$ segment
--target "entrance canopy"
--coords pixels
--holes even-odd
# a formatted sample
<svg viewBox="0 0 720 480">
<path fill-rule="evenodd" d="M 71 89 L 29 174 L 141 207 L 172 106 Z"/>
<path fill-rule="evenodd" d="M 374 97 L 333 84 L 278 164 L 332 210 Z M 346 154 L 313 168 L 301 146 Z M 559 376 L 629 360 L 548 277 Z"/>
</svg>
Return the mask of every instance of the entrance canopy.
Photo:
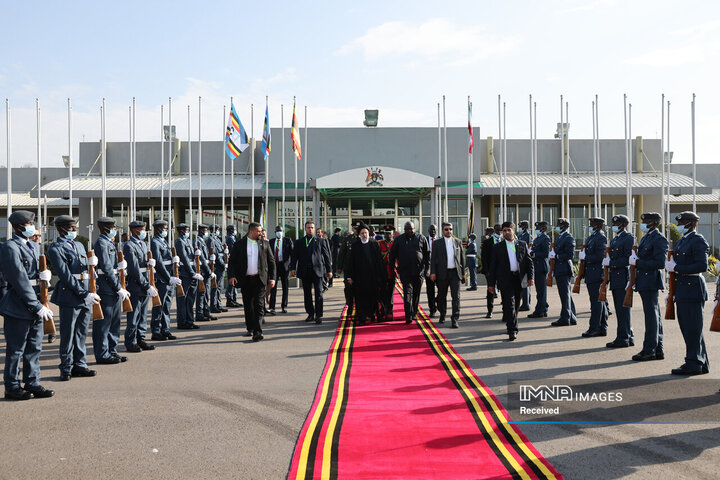
<svg viewBox="0 0 720 480">
<path fill-rule="evenodd" d="M 368 197 L 406 195 L 418 196 L 428 194 L 435 186 L 435 178 L 408 170 L 383 166 L 368 166 L 330 174 L 316 179 L 316 188 L 324 197 Z"/>
</svg>

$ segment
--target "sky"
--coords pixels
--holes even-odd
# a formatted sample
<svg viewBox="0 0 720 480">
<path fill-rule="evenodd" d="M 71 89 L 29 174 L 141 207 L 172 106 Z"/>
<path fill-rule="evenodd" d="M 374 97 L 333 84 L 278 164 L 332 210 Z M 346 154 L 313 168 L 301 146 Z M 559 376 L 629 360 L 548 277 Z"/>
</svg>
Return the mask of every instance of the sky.
<svg viewBox="0 0 720 480">
<path fill-rule="evenodd" d="M 473 126 L 480 126 L 480 137 L 498 136 L 497 95 L 506 103 L 507 138 L 529 138 L 529 93 L 537 104 L 538 138 L 552 138 L 560 118 L 560 94 L 569 103 L 570 138 L 592 138 L 592 101 L 599 95 L 599 129 L 601 138 L 624 138 L 623 94 L 632 105 L 632 136 L 661 138 L 661 95 L 671 102 L 670 147 L 676 163 L 690 163 L 692 158 L 690 101 L 696 93 L 696 162 L 720 164 L 720 97 L 717 86 L 720 75 L 720 3 L 692 0 L 683 2 L 632 0 L 460 1 L 270 2 L 158 1 L 92 2 L 88 1 L 56 2 L 41 0 L 32 4 L 4 1 L 0 7 L 0 98 L 9 100 L 11 111 L 10 155 L 12 166 L 37 165 L 35 98 L 41 107 L 41 156 L 43 166 L 61 166 L 68 149 L 68 97 L 72 101 L 73 153 L 76 165 L 78 142 L 100 138 L 100 104 L 107 99 L 107 141 L 129 140 L 128 107 L 136 96 L 137 141 L 160 140 L 160 105 L 164 105 L 167 124 L 168 98 L 172 97 L 172 121 L 181 139 L 188 139 L 188 104 L 191 140 L 207 140 L 221 140 L 226 121 L 222 109 L 232 98 L 244 126 L 251 128 L 250 104 L 254 104 L 254 134 L 260 138 L 267 95 L 271 128 L 280 127 L 281 103 L 287 128 L 295 95 L 299 111 L 307 106 L 309 127 L 362 127 L 363 109 L 379 108 L 379 127 L 437 126 L 437 104 L 446 96 L 447 126 L 467 126 L 467 97 L 473 101 Z M 0 111 L 0 167 L 7 163 L 6 114 Z M 202 97 L 202 114 L 198 114 L 198 97 Z"/>
</svg>

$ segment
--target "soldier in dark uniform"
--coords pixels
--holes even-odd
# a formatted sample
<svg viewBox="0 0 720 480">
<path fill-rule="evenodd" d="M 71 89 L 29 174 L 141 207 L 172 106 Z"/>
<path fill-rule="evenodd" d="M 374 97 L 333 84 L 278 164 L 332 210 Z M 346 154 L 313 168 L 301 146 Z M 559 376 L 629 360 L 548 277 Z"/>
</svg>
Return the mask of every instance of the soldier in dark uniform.
<svg viewBox="0 0 720 480">
<path fill-rule="evenodd" d="M 187 330 L 200 328 L 194 322 L 194 307 L 196 299 L 196 291 L 198 287 L 198 281 L 204 279 L 201 274 L 196 273 L 194 265 L 194 250 L 190 238 L 190 226 L 184 223 L 176 225 L 178 235 L 175 241 L 175 245 L 177 257 L 172 260 L 179 264 L 179 274 L 182 284 L 185 296 L 177 299 L 177 328 Z"/>
<path fill-rule="evenodd" d="M 9 215 L 8 222 L 12 230 L 12 237 L 2 244 L 2 267 L 7 283 L 7 291 L 0 301 L 0 313 L 4 318 L 4 335 L 6 339 L 4 377 L 5 398 L 13 400 L 26 400 L 34 398 L 46 398 L 54 395 L 54 391 L 44 388 L 40 383 L 40 356 L 42 349 L 43 321 L 53 321 L 53 314 L 51 310 L 40 303 L 38 280 L 49 281 L 50 273 L 47 269 L 41 278 L 39 274 L 38 246 L 28 240 L 35 232 L 34 213 L 23 210 L 18 210 Z M 24 389 L 20 385 L 20 368 L 21 358 L 23 371 Z"/>
<path fill-rule="evenodd" d="M 332 236 L 329 240 L 333 270 L 333 278 L 330 278 L 329 285 L 332 286 L 335 277 L 337 273 L 338 263 L 338 256 L 340 248 L 342 243 L 341 230 L 340 228 L 335 228 Z"/>
<path fill-rule="evenodd" d="M 477 246 L 475 242 L 476 238 L 476 234 L 471 233 L 468 238 L 468 243 L 465 251 L 466 265 L 468 269 L 470 286 L 465 290 L 470 291 L 477 291 Z"/>
<path fill-rule="evenodd" d="M 429 315 L 432 319 L 437 311 L 436 299 L 437 301 L 437 289 L 436 282 L 432 281 L 430 277 L 430 272 L 428 268 L 425 278 L 427 301 L 428 299 Z M 431 257 L 434 241 L 438 239 L 436 225 L 432 224 L 428 227 L 427 243 Z"/>
<path fill-rule="evenodd" d="M 561 302 L 561 310 L 559 319 L 551 323 L 552 326 L 568 326 L 577 324 L 575 305 L 571 295 L 571 280 L 574 271 L 572 259 L 574 258 L 575 240 L 573 236 L 568 232 L 569 224 L 568 220 L 563 218 L 558 218 L 555 229 L 558 234 L 555 241 L 555 249 L 549 253 L 549 259 L 555 259 L 555 266 L 553 274 L 556 282 Z"/>
<path fill-rule="evenodd" d="M 628 269 L 629 263 L 629 258 L 632 253 L 632 247 L 635 241 L 634 236 L 626 230 L 630 219 L 624 215 L 617 215 L 612 218 L 612 229 L 615 235 L 610 244 L 610 254 L 603 259 L 603 267 L 609 266 L 609 288 L 612 293 L 615 311 L 617 315 L 618 324 L 616 338 L 605 345 L 609 348 L 625 348 L 634 345 L 634 337 L 631 320 L 631 308 L 623 306 L 629 275 Z"/>
<path fill-rule="evenodd" d="M 195 321 L 204 321 L 217 320 L 217 317 L 210 314 L 209 301 L 211 288 L 210 284 L 211 278 L 215 275 L 210 271 L 209 264 L 209 251 L 206 242 L 210 236 L 207 225 L 200 223 L 197 227 L 197 233 L 194 245 L 195 249 L 194 253 L 195 257 L 199 256 L 201 272 L 206 289 L 203 293 L 198 289 L 196 293 L 195 315 Z"/>
<path fill-rule="evenodd" d="M 547 303 L 547 276 L 549 269 L 548 258 L 550 251 L 550 237 L 545 233 L 548 225 L 546 221 L 539 221 L 535 223 L 535 237 L 532 242 L 531 249 L 531 255 L 533 259 L 534 273 L 534 284 L 536 292 L 536 305 L 533 313 L 529 314 L 527 318 L 538 318 L 547 317 L 548 304 Z"/>
<path fill-rule="evenodd" d="M 393 243 L 393 236 L 395 229 L 392 225 L 385 225 L 384 238 L 378 242 L 386 274 L 385 282 L 380 286 L 381 290 L 380 294 L 381 312 L 383 320 L 389 321 L 393 319 L 393 311 L 394 305 L 393 296 L 395 285 L 395 266 L 390 264 L 390 253 Z"/>
<path fill-rule="evenodd" d="M 592 231 L 585 241 L 585 250 L 580 252 L 579 259 L 585 261 L 584 275 L 590 303 L 591 311 L 589 326 L 588 330 L 581 335 L 585 337 L 607 336 L 607 327 L 608 311 L 606 302 L 600 302 L 598 298 L 600 288 L 604 275 L 602 263 L 605 256 L 605 249 L 608 241 L 603 231 L 605 222 L 603 218 L 594 217 L 589 219 L 589 226 Z"/>
<path fill-rule="evenodd" d="M 707 271 L 709 247 L 703 236 L 697 233 L 696 229 L 699 218 L 694 212 L 686 211 L 676 216 L 678 233 L 684 234 L 674 246 L 672 259 L 666 262 L 666 271 L 671 272 L 676 272 L 675 299 L 678 324 L 684 339 L 686 348 L 685 363 L 678 368 L 672 369 L 671 373 L 678 375 L 696 375 L 709 373 L 709 364 L 707 352 L 703 336 L 703 311 L 705 302 L 708 298 L 705 280 L 702 274 Z"/>
<path fill-rule="evenodd" d="M 644 234 L 638 247 L 637 255 L 633 252 L 629 258 L 629 265 L 636 265 L 636 276 L 635 289 L 640 295 L 642 301 L 645 320 L 645 334 L 642 351 L 631 358 L 636 361 L 660 360 L 664 359 L 663 338 L 663 333 L 660 309 L 658 301 L 659 291 L 664 289 L 663 279 L 661 271 L 665 266 L 668 250 L 668 240 L 656 229 L 662 220 L 659 213 L 650 212 L 642 214 L 640 228 Z"/>
<path fill-rule="evenodd" d="M 156 220 L 153 224 L 154 233 L 151 242 L 151 251 L 156 262 L 155 271 L 155 282 L 162 305 L 152 307 L 151 328 L 152 335 L 151 340 L 158 341 L 173 340 L 177 338 L 170 331 L 170 309 L 172 301 L 172 294 L 175 287 L 183 282 L 177 277 L 173 276 L 171 249 L 167 241 L 168 229 L 168 222 L 164 220 Z"/>
<path fill-rule="evenodd" d="M 529 229 L 529 221 L 523 220 L 518 223 L 518 231 L 517 238 L 521 241 L 525 242 L 529 247 L 532 243 L 530 234 Z M 521 299 L 521 303 L 519 307 L 518 311 L 529 311 L 531 299 L 530 288 L 526 286 L 522 288 Z"/>
<path fill-rule="evenodd" d="M 122 302 L 130 297 L 129 291 L 121 287 L 117 271 L 126 267 L 127 261 L 119 265 L 116 247 L 113 240 L 117 234 L 116 224 L 114 219 L 110 217 L 100 217 L 97 222 L 100 234 L 95 243 L 93 249 L 98 262 L 96 267 L 97 281 L 97 292 L 101 299 L 100 303 L 104 319 L 93 320 L 92 334 L 94 354 L 97 364 L 116 364 L 127 361 L 127 357 L 118 355 L 117 348 L 119 341 L 121 324 Z"/>
<path fill-rule="evenodd" d="M 226 308 L 237 308 L 242 306 L 237 301 L 237 295 L 236 288 L 228 284 L 225 291 L 226 301 Z M 236 240 L 236 236 L 235 229 L 234 225 L 227 225 L 226 230 L 227 234 L 225 238 L 226 248 L 227 252 L 226 253 L 227 256 L 226 263 L 229 263 L 229 252 L 231 252 Z"/>
<path fill-rule="evenodd" d="M 127 351 L 137 353 L 143 350 L 154 350 L 154 346 L 146 343 L 145 338 L 147 327 L 146 316 L 149 297 L 154 297 L 158 295 L 156 288 L 150 285 L 147 272 L 148 262 L 147 255 L 148 249 L 146 241 L 147 235 L 145 222 L 136 220 L 129 223 L 131 235 L 129 241 L 123 245 L 123 251 L 127 265 L 127 290 L 132 294 L 130 298 L 133 310 L 127 313 L 127 323 L 124 338 L 124 344 Z M 154 258 L 151 263 L 157 264 Z"/>
<path fill-rule="evenodd" d="M 415 234 L 413 222 L 407 221 L 404 226 L 405 233 L 398 236 L 394 240 L 389 259 L 391 265 L 397 264 L 397 271 L 403 286 L 403 295 L 406 324 L 412 323 L 417 317 L 423 277 L 429 268 L 430 254 L 427 241 L 424 236 Z"/>
<path fill-rule="evenodd" d="M 353 243 L 357 237 L 355 230 L 359 225 L 359 222 L 343 239 L 338 254 L 337 261 L 338 265 L 337 270 L 338 273 L 343 273 L 349 267 L 349 258 Z M 352 317 L 354 301 L 354 294 L 352 285 L 344 278 L 344 294 L 349 313 L 347 317 Z"/>
<path fill-rule="evenodd" d="M 494 245 L 500 242 L 502 229 L 500 224 L 496 224 L 492 229 L 486 229 L 486 236 L 481 245 L 481 273 L 486 277 L 486 281 L 489 281 L 489 269 L 491 258 L 491 253 Z M 487 311 L 486 318 L 491 318 L 493 309 L 494 299 L 497 298 L 497 293 L 492 293 L 488 290 L 486 299 L 487 301 Z M 495 286 L 488 283 L 488 287 Z"/>
<path fill-rule="evenodd" d="M 209 262 L 214 264 L 214 273 L 216 276 L 217 287 L 210 287 L 210 313 L 221 313 L 229 311 L 221 306 L 220 292 L 223 287 L 224 276 L 226 269 L 226 256 L 224 252 L 222 243 L 220 239 L 221 231 L 221 227 L 213 223 L 209 230 L 210 235 L 206 242 L 209 253 L 211 247 L 214 249 L 214 254 L 209 254 Z"/>
<path fill-rule="evenodd" d="M 87 270 L 88 260 L 86 251 L 82 244 L 74 240 L 77 235 L 77 220 L 69 215 L 61 215 L 55 219 L 54 224 L 58 232 L 58 239 L 49 246 L 47 254 L 58 280 L 53 291 L 51 302 L 59 306 L 60 314 L 60 343 L 59 347 L 60 361 L 60 380 L 67 381 L 74 377 L 91 377 L 96 375 L 96 371 L 88 369 L 86 359 L 86 341 L 91 315 L 90 304 L 99 304 L 101 299 L 99 295 L 88 291 L 87 282 Z"/>
</svg>

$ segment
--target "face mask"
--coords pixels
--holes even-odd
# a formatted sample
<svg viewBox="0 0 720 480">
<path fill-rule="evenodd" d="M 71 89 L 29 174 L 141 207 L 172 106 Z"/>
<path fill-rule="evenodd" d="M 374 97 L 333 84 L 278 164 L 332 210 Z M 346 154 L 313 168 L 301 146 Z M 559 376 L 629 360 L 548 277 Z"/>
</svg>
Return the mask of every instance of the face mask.
<svg viewBox="0 0 720 480">
<path fill-rule="evenodd" d="M 160 232 L 160 237 L 162 238 L 166 238 L 168 233 L 168 232 L 164 230 Z"/>
<path fill-rule="evenodd" d="M 66 234 L 65 238 L 69 240 L 73 240 L 76 238 L 77 234 L 77 232 L 75 231 L 68 231 Z"/>
<path fill-rule="evenodd" d="M 686 234 L 688 231 L 687 227 L 684 225 L 678 225 L 677 228 L 678 233 L 682 235 Z"/>
<path fill-rule="evenodd" d="M 518 233 L 525 233 L 525 228 L 520 227 L 518 230 Z"/>
<path fill-rule="evenodd" d="M 183 237 L 184 239 L 188 239 L 190 238 L 190 234 L 189 232 L 185 232 L 184 234 L 183 232 Z"/>
<path fill-rule="evenodd" d="M 496 233 L 497 234 L 493 234 L 493 238 L 494 236 L 495 240 L 498 240 L 499 241 L 501 237 L 501 235 Z"/>
<path fill-rule="evenodd" d="M 202 236 L 203 239 L 207 239 L 209 237 L 209 233 L 207 232 L 205 232 Z"/>
<path fill-rule="evenodd" d="M 147 236 L 147 232 L 144 230 L 143 230 L 139 232 L 138 238 L 141 240 L 145 240 Z"/>
<path fill-rule="evenodd" d="M 277 231 L 279 232 L 275 232 L 276 238 L 278 239 L 282 238 L 283 234 L 283 232 Z"/>
<path fill-rule="evenodd" d="M 641 232 L 646 233 L 647 233 L 649 229 L 647 224 L 641 222 L 640 227 Z M 679 229 L 678 230 L 679 232 Z"/>
<path fill-rule="evenodd" d="M 540 236 L 542 233 L 542 231 L 540 230 L 535 230 L 535 234 L 536 236 Z"/>
<path fill-rule="evenodd" d="M 108 235 L 109 238 L 112 238 L 116 236 L 117 232 L 117 230 L 113 228 L 113 229 L 110 230 L 107 235 Z"/>
<path fill-rule="evenodd" d="M 557 227 L 556 225 L 555 230 L 558 233 L 562 233 L 562 231 L 560 227 L 558 225 Z"/>
<path fill-rule="evenodd" d="M 34 225 L 26 225 L 24 230 L 22 233 L 24 237 L 29 238 L 35 235 L 36 230 L 35 229 Z"/>
<path fill-rule="evenodd" d="M 621 227 L 613 225 L 615 226 L 612 226 L 612 230 L 614 233 L 618 233 L 620 230 L 620 228 Z"/>
</svg>

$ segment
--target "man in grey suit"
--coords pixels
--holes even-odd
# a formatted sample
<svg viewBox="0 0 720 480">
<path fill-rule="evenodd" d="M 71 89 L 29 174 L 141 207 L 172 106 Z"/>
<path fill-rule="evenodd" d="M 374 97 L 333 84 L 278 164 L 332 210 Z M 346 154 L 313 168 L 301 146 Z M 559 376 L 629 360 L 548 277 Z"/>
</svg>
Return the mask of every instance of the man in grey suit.
<svg viewBox="0 0 720 480">
<path fill-rule="evenodd" d="M 452 236 L 453 228 L 450 223 L 442 222 L 442 229 L 443 239 L 434 242 L 430 260 L 430 280 L 437 283 L 437 308 L 440 314 L 438 323 L 444 323 L 446 315 L 447 303 L 446 299 L 449 286 L 451 291 L 452 303 L 451 328 L 458 328 L 458 324 L 460 309 L 459 286 L 461 281 L 465 285 L 465 259 L 461 241 L 457 238 Z"/>
<path fill-rule="evenodd" d="M 301 279 L 304 293 L 304 305 L 308 316 L 305 321 L 308 322 L 314 320 L 316 324 L 322 323 L 323 309 L 323 276 L 332 277 L 332 266 L 330 250 L 326 240 L 315 237 L 315 223 L 308 220 L 305 224 L 306 235 L 295 241 L 290 268 L 292 277 L 297 271 L 297 277 Z M 314 289 L 314 301 L 313 303 L 312 289 Z"/>
</svg>

